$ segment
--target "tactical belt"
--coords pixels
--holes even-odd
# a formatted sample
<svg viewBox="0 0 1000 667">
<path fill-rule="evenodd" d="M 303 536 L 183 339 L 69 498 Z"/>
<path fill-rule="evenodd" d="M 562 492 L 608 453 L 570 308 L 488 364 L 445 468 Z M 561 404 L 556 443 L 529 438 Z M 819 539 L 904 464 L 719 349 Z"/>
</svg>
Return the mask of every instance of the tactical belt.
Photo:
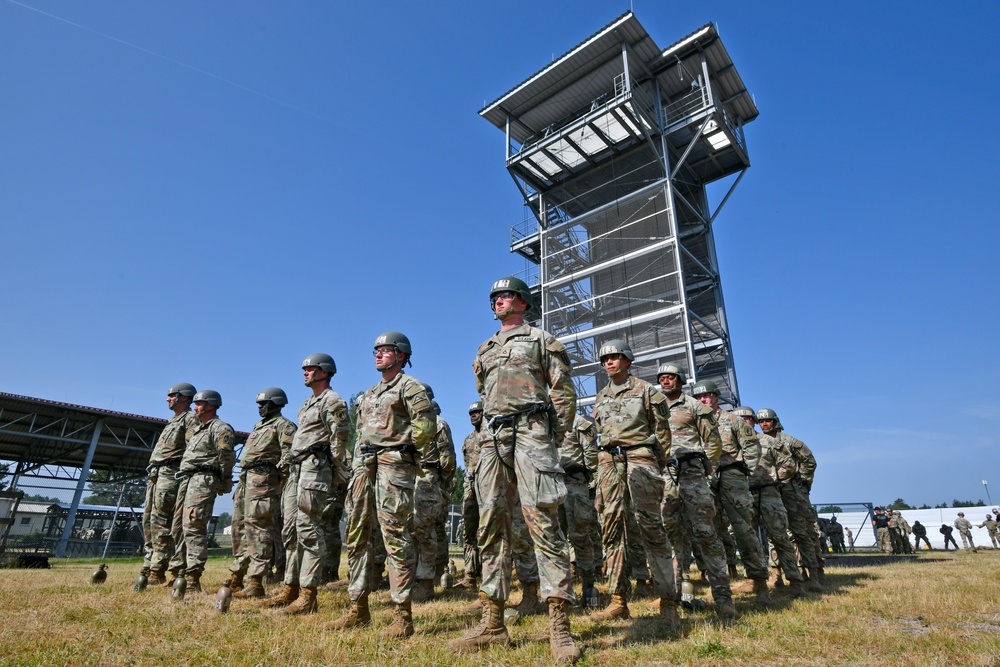
<svg viewBox="0 0 1000 667">
<path fill-rule="evenodd" d="M 221 472 L 218 468 L 213 466 L 202 465 L 200 466 L 196 466 L 192 469 L 183 471 L 178 471 L 174 476 L 175 479 L 180 480 L 184 479 L 199 473 L 208 473 L 220 479 L 222 478 Z"/>
<path fill-rule="evenodd" d="M 271 461 L 259 461 L 242 468 L 243 472 L 247 472 L 257 470 L 264 468 L 271 468 L 278 471 L 277 465 Z"/>
<path fill-rule="evenodd" d="M 776 486 L 777 482 L 773 481 L 772 482 L 754 485 L 750 485 L 749 489 L 752 491 L 760 490 L 760 489 L 772 486 Z"/>
<path fill-rule="evenodd" d="M 592 478 L 591 472 L 586 466 L 578 464 L 572 464 L 565 466 L 563 466 L 564 470 L 567 475 L 581 475 L 584 479 L 585 482 L 589 484 Z"/>
<path fill-rule="evenodd" d="M 183 457 L 176 457 L 157 462 L 152 462 L 146 467 L 147 473 L 153 472 L 152 471 L 161 467 L 168 466 L 176 465 L 180 463 Z"/>
<path fill-rule="evenodd" d="M 495 450 L 500 461 L 510 470 L 514 470 L 513 466 L 508 465 L 500 454 L 497 435 L 502 428 L 508 425 L 511 429 L 511 448 L 514 449 L 516 445 L 517 426 L 521 418 L 543 413 L 548 413 L 550 409 L 549 403 L 536 403 L 522 410 L 510 413 L 490 416 L 486 422 L 486 430 L 492 436 Z"/>
<path fill-rule="evenodd" d="M 669 459 L 666 468 L 667 473 L 675 484 L 679 483 L 679 476 L 681 468 L 684 464 L 696 459 L 700 461 L 707 461 L 707 455 L 703 452 L 688 452 Z"/>
<path fill-rule="evenodd" d="M 716 470 L 717 474 L 721 474 L 723 471 L 734 468 L 739 468 L 745 475 L 749 475 L 750 473 L 749 469 L 746 463 L 740 460 L 729 463 L 719 466 Z"/>
<path fill-rule="evenodd" d="M 424 462 L 420 464 L 420 468 L 427 470 L 433 469 L 441 472 L 442 470 L 441 464 L 438 462 Z"/>
<path fill-rule="evenodd" d="M 418 453 L 416 447 L 411 444 L 379 447 L 368 445 L 361 445 L 357 447 L 355 451 L 366 457 L 373 457 L 377 460 L 377 456 L 384 452 L 390 452 L 397 451 L 403 454 L 409 453 L 411 459 L 410 463 L 414 465 L 421 465 L 416 462 L 416 457 Z"/>
</svg>

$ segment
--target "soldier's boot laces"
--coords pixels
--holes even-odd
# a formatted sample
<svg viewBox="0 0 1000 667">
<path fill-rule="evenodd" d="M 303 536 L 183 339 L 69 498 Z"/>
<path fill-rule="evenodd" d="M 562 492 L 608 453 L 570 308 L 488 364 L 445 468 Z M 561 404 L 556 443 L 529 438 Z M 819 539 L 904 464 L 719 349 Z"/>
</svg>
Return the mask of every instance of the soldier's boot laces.
<svg viewBox="0 0 1000 667">
<path fill-rule="evenodd" d="M 755 596 L 755 603 L 761 606 L 771 606 L 773 602 L 769 594 L 766 577 L 755 577 L 753 580 L 753 592 Z"/>
<path fill-rule="evenodd" d="M 284 589 L 279 593 L 263 600 L 259 604 L 259 608 L 278 608 L 287 606 L 296 600 L 299 596 L 300 592 L 300 588 L 298 584 L 285 585 Z"/>
<path fill-rule="evenodd" d="M 339 618 L 322 625 L 324 630 L 339 630 L 366 627 L 371 624 L 371 616 L 367 595 L 364 595 L 355 601 L 352 601 L 348 610 Z"/>
<path fill-rule="evenodd" d="M 250 584 L 237 592 L 234 592 L 233 597 L 239 599 L 244 599 L 253 598 L 257 599 L 265 597 L 265 590 L 263 586 L 263 575 L 252 575 L 250 578 Z"/>
<path fill-rule="evenodd" d="M 603 610 L 592 614 L 591 618 L 596 621 L 604 621 L 618 619 L 626 619 L 630 618 L 630 612 L 624 595 L 612 594 L 610 605 Z"/>
<path fill-rule="evenodd" d="M 418 603 L 428 602 L 434 598 L 434 579 L 418 579 L 412 593 L 412 601 Z"/>
<path fill-rule="evenodd" d="M 663 626 L 666 631 L 672 633 L 681 633 L 683 629 L 683 625 L 677 609 L 678 603 L 676 599 L 663 597 L 660 601 L 659 615 Z"/>
<path fill-rule="evenodd" d="M 720 620 L 727 622 L 734 620 L 736 617 L 736 610 L 731 598 L 723 596 L 716 599 L 716 613 Z"/>
<path fill-rule="evenodd" d="M 468 635 L 449 642 L 449 648 L 458 653 L 469 653 L 479 651 L 494 646 L 508 647 L 510 643 L 509 635 L 504 623 L 504 602 L 491 600 L 485 592 L 479 592 L 479 601 L 482 611 L 482 616 L 479 622 Z"/>
<path fill-rule="evenodd" d="M 807 570 L 809 574 L 808 580 L 805 586 L 807 591 L 820 593 L 824 591 L 818 579 L 818 575 L 815 568 L 811 568 Z"/>
<path fill-rule="evenodd" d="M 299 595 L 293 602 L 282 609 L 279 613 L 286 615 L 302 615 L 315 613 L 318 611 L 317 590 L 317 586 L 304 586 L 300 588 Z"/>
<path fill-rule="evenodd" d="M 522 617 L 530 615 L 539 615 L 544 613 L 545 609 L 539 598 L 538 591 L 538 581 L 524 584 L 521 600 L 516 607 L 518 614 Z"/>
<path fill-rule="evenodd" d="M 383 633 L 384 637 L 390 639 L 401 639 L 409 637 L 414 634 L 411 603 L 410 600 L 400 604 L 395 604 L 393 612 L 393 622 Z"/>
<path fill-rule="evenodd" d="M 572 664 L 578 661 L 582 656 L 582 651 L 574 642 L 570 633 L 570 627 L 568 615 L 568 608 L 569 604 L 566 600 L 557 598 L 548 598 L 550 625 L 550 647 L 553 658 L 558 663 L 567 663 Z"/>
<path fill-rule="evenodd" d="M 793 597 L 800 598 L 805 596 L 806 592 L 803 586 L 803 582 L 801 580 L 789 579 L 789 592 Z"/>
<path fill-rule="evenodd" d="M 148 578 L 148 586 L 165 585 L 166 581 L 165 573 L 163 569 L 153 569 L 149 571 Z"/>
<path fill-rule="evenodd" d="M 187 582 L 186 589 L 188 593 L 198 592 L 202 592 L 202 588 L 200 583 L 201 573 L 199 572 L 192 573 L 187 573 L 185 577 Z"/>
</svg>

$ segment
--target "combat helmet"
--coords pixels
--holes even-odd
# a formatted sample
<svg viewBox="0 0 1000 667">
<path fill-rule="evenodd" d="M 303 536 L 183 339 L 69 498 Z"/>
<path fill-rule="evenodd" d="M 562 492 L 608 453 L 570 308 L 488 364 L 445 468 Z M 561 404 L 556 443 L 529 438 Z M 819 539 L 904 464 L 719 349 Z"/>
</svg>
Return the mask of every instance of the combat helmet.
<svg viewBox="0 0 1000 667">
<path fill-rule="evenodd" d="M 441 414 L 441 410 L 440 406 L 437 402 L 437 401 L 432 399 L 431 401 L 432 407 L 436 415 L 440 415 Z"/>
<path fill-rule="evenodd" d="M 719 395 L 719 391 L 716 384 L 710 380 L 701 380 L 692 387 L 692 395 L 696 397 L 705 394 L 714 394 Z"/>
<path fill-rule="evenodd" d="M 470 414 L 476 412 L 483 412 L 483 405 L 482 401 L 476 401 L 470 405 L 468 411 Z"/>
<path fill-rule="evenodd" d="M 257 394 L 255 401 L 259 403 L 268 401 L 279 406 L 287 405 L 288 401 L 286 393 L 282 389 L 275 387 L 270 387 L 263 390 Z M 315 366 L 320 364 L 311 364 Z"/>
<path fill-rule="evenodd" d="M 656 378 L 658 378 L 662 375 L 667 374 L 672 374 L 677 376 L 682 384 L 686 382 L 686 377 L 681 369 L 673 364 L 665 363 L 658 366 Z"/>
<path fill-rule="evenodd" d="M 332 376 L 336 374 L 336 366 L 334 360 L 330 355 L 323 353 L 316 353 L 308 356 L 303 360 L 301 367 L 304 368 L 311 366 L 316 366 L 327 372 Z"/>
<path fill-rule="evenodd" d="M 512 276 L 499 279 L 493 283 L 490 292 L 490 307 L 493 308 L 494 298 L 497 293 L 507 291 L 515 293 L 522 298 L 525 302 L 529 311 L 532 309 L 532 295 L 530 289 L 524 281 L 518 278 Z"/>
<path fill-rule="evenodd" d="M 435 398 L 434 393 L 432 388 L 429 384 L 425 383 L 421 383 L 424 390 L 428 398 L 433 400 Z"/>
<path fill-rule="evenodd" d="M 193 397 L 197 392 L 196 388 L 191 383 L 179 383 L 172 386 L 168 389 L 167 395 L 176 394 L 187 397 Z"/>
<path fill-rule="evenodd" d="M 598 357 L 603 361 L 604 357 L 614 354 L 620 354 L 626 357 L 630 362 L 634 361 L 635 357 L 631 348 L 624 340 L 618 339 L 613 339 L 604 343 L 600 348 Z"/>
<path fill-rule="evenodd" d="M 222 403 L 222 399 L 221 395 L 218 391 L 207 389 L 209 390 L 202 390 L 196 393 L 193 398 L 193 402 L 203 401 L 216 407 L 221 407 Z"/>
<path fill-rule="evenodd" d="M 735 416 L 744 417 L 750 417 L 756 419 L 756 414 L 752 407 L 746 406 L 739 406 L 732 411 Z"/>
<path fill-rule="evenodd" d="M 406 353 L 408 357 L 412 354 L 412 350 L 410 342 L 407 336 L 400 332 L 396 331 L 388 331 L 377 336 L 373 345 L 373 349 L 383 346 L 390 345 L 396 348 L 398 352 Z"/>
<path fill-rule="evenodd" d="M 769 408 L 765 408 L 757 411 L 756 416 L 757 421 L 767 420 L 773 420 L 780 423 L 780 421 L 775 411 Z"/>
</svg>

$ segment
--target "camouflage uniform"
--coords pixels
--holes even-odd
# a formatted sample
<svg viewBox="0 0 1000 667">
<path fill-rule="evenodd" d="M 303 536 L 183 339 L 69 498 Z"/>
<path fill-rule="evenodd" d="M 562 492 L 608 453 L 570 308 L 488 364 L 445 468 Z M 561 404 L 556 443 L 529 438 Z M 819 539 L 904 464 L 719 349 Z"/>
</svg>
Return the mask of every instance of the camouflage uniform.
<svg viewBox="0 0 1000 667">
<path fill-rule="evenodd" d="M 540 581 L 541 600 L 553 598 L 573 601 L 569 547 L 558 521 L 558 507 L 566 498 L 566 489 L 555 443 L 561 443 L 575 413 L 576 397 L 565 347 L 547 332 L 523 324 L 496 333 L 480 346 L 473 367 L 478 390 L 483 399 L 485 427 L 482 434 L 475 483 L 480 506 L 478 539 L 482 562 L 482 584 L 480 590 L 493 600 L 506 602 L 511 590 L 511 532 L 515 497 L 519 491 L 523 515 L 533 542 Z"/>
<path fill-rule="evenodd" d="M 953 525 L 958 531 L 962 540 L 963 546 L 966 550 L 976 551 L 976 548 L 973 542 L 971 531 L 973 526 L 964 516 L 961 516 L 956 518 Z"/>
<path fill-rule="evenodd" d="M 441 482 L 439 487 L 442 497 L 442 509 L 440 517 L 435 526 L 437 533 L 437 556 L 435 562 L 435 577 L 440 577 L 446 570 L 449 558 L 450 534 L 450 511 L 451 499 L 455 489 L 456 479 L 457 461 L 451 429 L 447 422 L 438 415 L 437 420 L 437 438 L 439 442 L 441 468 L 440 472 Z M 441 444 L 446 439 L 447 445 Z"/>
<path fill-rule="evenodd" d="M 692 548 L 700 552 L 713 595 L 717 603 L 730 602 L 732 597 L 724 549 L 715 527 L 715 501 L 707 480 L 712 468 L 721 455 L 722 445 L 716 421 L 711 409 L 682 392 L 677 398 L 668 400 L 671 446 L 665 477 L 663 509 L 663 523 L 670 542 L 683 543 L 685 537 L 681 513 L 686 513 L 691 525 Z M 676 582 L 682 579 L 682 572 L 677 572 Z M 680 600 L 679 588 L 676 599 Z"/>
<path fill-rule="evenodd" d="M 982 524 L 979 525 L 980 529 L 984 527 L 988 530 L 988 535 L 992 543 L 994 549 L 998 549 L 998 534 L 997 521 L 988 517 Z"/>
<path fill-rule="evenodd" d="M 719 408 L 716 413 L 722 445 L 722 453 L 716 467 L 716 504 L 717 514 L 726 516 L 730 525 L 743 562 L 747 577 L 753 579 L 768 579 L 768 569 L 766 557 L 754 529 L 754 501 L 749 489 L 748 474 L 756 468 L 756 462 L 760 455 L 760 446 L 754 429 L 737 416 Z"/>
<path fill-rule="evenodd" d="M 333 475 L 333 481 L 327 504 L 323 512 L 323 530 L 326 543 L 326 553 L 324 561 L 324 578 L 328 581 L 336 581 L 339 577 L 339 571 L 343 547 L 340 526 L 344 516 L 347 492 L 353 464 L 353 454 L 350 450 L 345 448 L 345 458 L 344 465 L 338 466 Z"/>
<path fill-rule="evenodd" d="M 442 490 L 442 472 L 446 465 L 445 461 L 450 461 L 450 468 L 454 470 L 454 451 L 450 431 L 446 424 L 438 416 L 435 426 L 435 437 L 427 453 L 420 462 L 420 466 L 423 470 L 423 475 L 416 479 L 413 494 L 413 515 L 412 538 L 417 560 L 416 577 L 418 581 L 432 581 L 435 575 L 439 544 L 439 529 L 444 508 L 444 498 Z"/>
<path fill-rule="evenodd" d="M 174 551 L 183 549 L 181 505 L 177 503 L 181 482 L 174 477 L 178 470 L 187 445 L 200 423 L 194 413 L 188 410 L 174 416 L 167 422 L 154 447 L 147 470 L 148 474 L 142 527 L 145 539 L 144 550 L 144 566 L 152 570 L 164 570 Z"/>
<path fill-rule="evenodd" d="M 798 557 L 793 544 L 788 535 L 789 522 L 787 513 L 781 497 L 780 486 L 794 477 L 797 471 L 797 466 L 789 453 L 773 438 L 764 434 L 757 434 L 760 456 L 752 470 L 750 481 L 750 489 L 754 498 L 756 509 L 754 525 L 754 532 L 758 531 L 761 524 L 765 527 L 766 534 L 778 556 L 778 560 L 787 578 L 791 581 L 801 582 L 803 578 L 798 566 Z"/>
<path fill-rule="evenodd" d="M 207 560 L 208 544 L 207 525 L 212 516 L 216 496 L 232 490 L 232 473 L 235 462 L 235 433 L 232 427 L 215 416 L 206 423 L 200 423 L 193 433 L 180 465 L 179 475 L 183 477 L 182 484 L 184 488 L 183 505 L 183 529 L 186 554 L 186 574 L 200 576 Z M 173 567 L 176 561 L 172 561 L 172 569 L 181 569 Z"/>
<path fill-rule="evenodd" d="M 795 466 L 795 472 L 780 488 L 781 497 L 788 516 L 789 528 L 799 552 L 802 564 L 807 568 L 816 568 L 820 567 L 817 531 L 807 487 L 803 480 L 803 463 L 808 469 L 815 470 L 815 458 L 809 464 L 809 457 L 797 456 L 790 445 L 792 440 L 804 446 L 804 444 L 776 430 L 772 438 L 775 442 L 775 446 L 781 448 L 785 455 L 789 457 Z"/>
<path fill-rule="evenodd" d="M 373 587 L 374 549 L 372 542 L 372 525 L 376 520 L 382 531 L 386 551 L 392 601 L 397 605 L 409 604 L 417 567 L 412 534 L 415 484 L 420 462 L 432 451 L 435 428 L 433 409 L 421 383 L 411 376 L 401 372 L 388 382 L 381 381 L 363 394 L 358 401 L 358 444 L 355 449 L 354 468 L 348 492 L 347 546 L 349 570 L 349 595 L 352 602 L 368 596 Z"/>
<path fill-rule="evenodd" d="M 560 514 L 561 524 L 573 547 L 576 565 L 585 583 L 593 581 L 595 569 L 598 563 L 596 557 L 601 551 L 591 542 L 598 519 L 594 503 L 590 495 L 590 486 L 597 473 L 596 429 L 594 423 L 581 415 L 577 414 L 560 450 L 560 463 L 566 474 L 567 497 Z"/>
<path fill-rule="evenodd" d="M 805 514 L 804 522 L 808 522 L 813 538 L 815 567 L 822 568 L 824 564 L 822 545 L 819 536 L 821 532 L 819 525 L 817 512 L 809 497 L 817 465 L 816 459 L 808 446 L 804 442 L 784 433 L 780 426 L 776 437 L 780 440 L 796 460 L 799 471 L 797 476 L 789 484 L 795 487 L 800 497 L 800 506 Z M 805 556 L 802 563 L 806 563 Z M 803 548 L 800 544 L 800 553 Z M 814 567 L 807 564 L 806 567 Z"/>
<path fill-rule="evenodd" d="M 481 573 L 481 565 L 476 534 L 477 536 L 479 521 L 479 506 L 475 489 L 475 481 L 476 471 L 479 455 L 479 441 L 481 429 L 481 423 L 463 440 L 462 451 L 465 473 L 465 480 L 462 505 L 463 521 L 464 555 L 465 569 L 469 578 L 478 578 Z"/>
<path fill-rule="evenodd" d="M 337 393 L 327 387 L 317 396 L 309 396 L 297 412 L 299 425 L 285 459 L 289 466 L 289 475 L 283 500 L 285 522 L 293 524 L 295 533 L 295 553 L 286 552 L 285 584 L 307 588 L 317 587 L 323 580 L 323 569 L 327 552 L 325 532 L 323 528 L 323 514 L 327 506 L 334 476 L 344 470 L 349 426 L 347 405 Z M 290 503 L 292 491 L 288 488 L 294 478 L 294 504 Z"/>
<path fill-rule="evenodd" d="M 598 483 L 603 501 L 602 526 L 609 590 L 613 595 L 628 596 L 629 590 L 626 544 L 629 538 L 626 516 L 634 512 L 638 525 L 638 536 L 644 545 L 647 563 L 651 571 L 658 598 L 677 599 L 670 544 L 667 539 L 660 507 L 664 492 L 662 469 L 671 439 L 667 399 L 648 382 L 629 375 L 623 384 L 609 382 L 597 395 L 594 409 L 595 419 L 601 434 L 601 444 L 598 456 Z"/>
<path fill-rule="evenodd" d="M 273 525 L 280 501 L 281 474 L 278 466 L 282 456 L 291 447 L 296 428 L 295 424 L 279 414 L 258 422 L 254 427 L 242 451 L 240 462 L 241 473 L 234 501 L 234 512 L 233 525 L 237 524 L 236 515 L 240 515 L 241 531 L 240 548 L 237 548 L 237 538 L 234 531 L 233 547 L 235 559 L 229 570 L 238 575 L 263 576 L 269 571 L 274 557 Z"/>
</svg>

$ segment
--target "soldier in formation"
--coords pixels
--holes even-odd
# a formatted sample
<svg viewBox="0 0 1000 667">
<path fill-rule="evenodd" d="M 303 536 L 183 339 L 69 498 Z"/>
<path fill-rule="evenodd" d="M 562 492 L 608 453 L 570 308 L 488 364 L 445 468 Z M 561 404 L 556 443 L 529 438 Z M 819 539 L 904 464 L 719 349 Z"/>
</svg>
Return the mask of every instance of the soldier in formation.
<svg viewBox="0 0 1000 667">
<path fill-rule="evenodd" d="M 476 401 L 468 407 L 469 420 L 474 430 L 463 440 L 462 452 L 465 474 L 462 505 L 464 553 L 464 571 L 463 578 L 458 584 L 459 588 L 474 589 L 481 572 L 481 568 L 477 537 L 479 522 L 479 505 L 475 489 L 475 477 L 479 454 L 478 447 L 483 416 L 483 401 Z"/>
</svg>

